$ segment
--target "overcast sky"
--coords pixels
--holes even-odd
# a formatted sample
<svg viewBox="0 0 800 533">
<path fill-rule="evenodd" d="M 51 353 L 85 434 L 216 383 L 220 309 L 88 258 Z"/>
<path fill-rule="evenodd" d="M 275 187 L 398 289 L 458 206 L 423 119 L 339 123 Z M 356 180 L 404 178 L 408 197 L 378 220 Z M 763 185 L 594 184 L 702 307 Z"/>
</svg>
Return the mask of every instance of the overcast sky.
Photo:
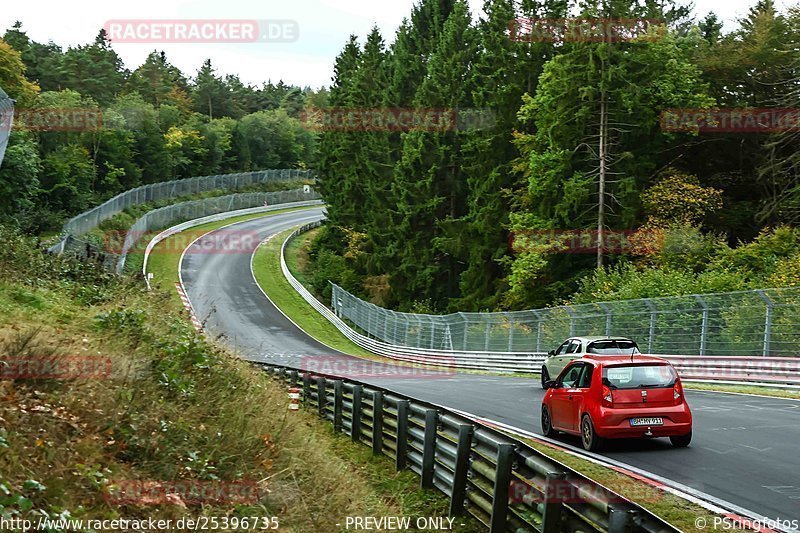
<svg viewBox="0 0 800 533">
<path fill-rule="evenodd" d="M 386 41 L 391 41 L 399 24 L 410 12 L 414 0 L 216 0 L 75 0 L 68 2 L 61 0 L 18 0 L 6 3 L 0 11 L 0 18 L 3 28 L 9 28 L 16 19 L 22 21 L 23 27 L 34 40 L 41 42 L 53 41 L 63 46 L 84 44 L 92 40 L 108 20 L 127 19 L 248 19 L 265 20 L 286 19 L 296 21 L 300 37 L 291 43 L 241 43 L 237 44 L 205 43 L 164 43 L 160 44 L 118 43 L 113 46 L 124 60 L 126 67 L 133 69 L 141 63 L 149 52 L 156 49 L 165 51 L 170 61 L 191 77 L 205 58 L 210 58 L 220 74 L 236 73 L 246 82 L 258 85 L 269 80 L 316 87 L 329 84 L 334 59 L 351 33 L 364 37 L 373 25 L 378 25 Z M 756 0 L 695 0 L 695 14 L 698 18 L 713 10 L 731 27 L 734 20 L 745 15 Z M 474 16 L 479 10 L 483 0 L 469 0 Z M 778 0 L 777 4 L 782 7 L 790 4 L 789 0 Z"/>
</svg>

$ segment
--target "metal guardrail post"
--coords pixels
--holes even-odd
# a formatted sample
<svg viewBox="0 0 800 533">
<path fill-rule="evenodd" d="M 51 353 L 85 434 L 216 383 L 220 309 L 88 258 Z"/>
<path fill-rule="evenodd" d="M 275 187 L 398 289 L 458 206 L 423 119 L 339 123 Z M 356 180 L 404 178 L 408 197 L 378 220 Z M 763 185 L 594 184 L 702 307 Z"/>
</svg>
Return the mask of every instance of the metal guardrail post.
<svg viewBox="0 0 800 533">
<path fill-rule="evenodd" d="M 320 416 L 325 417 L 326 397 L 326 382 L 325 378 L 320 376 L 321 377 L 317 377 L 317 391 L 318 409 Z"/>
<path fill-rule="evenodd" d="M 396 459 L 395 466 L 398 471 L 405 469 L 407 462 L 408 434 L 408 418 L 410 407 L 410 400 L 399 400 L 397 404 L 397 426 Z"/>
<path fill-rule="evenodd" d="M 569 325 L 570 329 L 569 337 L 575 336 L 575 313 L 573 309 L 569 306 L 563 306 L 563 308 L 567 313 L 570 317 Z"/>
<path fill-rule="evenodd" d="M 509 501 L 509 489 L 513 464 L 513 456 L 515 449 L 514 444 L 498 444 L 497 463 L 492 502 L 492 510 L 490 522 L 490 532 L 494 533 L 506 530 Z"/>
<path fill-rule="evenodd" d="M 599 301 L 598 305 L 603 309 L 606 314 L 605 329 L 605 335 L 610 337 L 612 328 L 612 321 L 613 313 L 606 303 L 600 302 Z"/>
<path fill-rule="evenodd" d="M 306 372 L 302 375 L 303 393 L 303 400 L 310 400 L 311 396 L 311 378 L 310 374 Z"/>
<path fill-rule="evenodd" d="M 636 514 L 635 510 L 611 508 L 610 506 L 609 511 L 609 526 L 608 531 L 612 533 L 628 533 L 634 531 L 634 529 Z"/>
<path fill-rule="evenodd" d="M 756 291 L 766 304 L 763 343 L 763 355 L 768 356 L 769 355 L 771 339 L 772 318 L 774 303 L 766 294 L 764 290 Z"/>
<path fill-rule="evenodd" d="M 425 428 L 423 444 L 423 452 L 421 474 L 421 488 L 434 488 L 433 481 L 435 454 L 435 444 L 437 435 L 438 413 L 435 409 L 428 409 L 425 413 Z"/>
<path fill-rule="evenodd" d="M 362 405 L 363 386 L 359 385 L 355 385 L 353 389 L 353 410 L 352 415 L 351 436 L 352 442 L 360 442 L 361 436 Z"/>
<path fill-rule="evenodd" d="M 700 345 L 699 350 L 699 355 L 703 356 L 706 354 L 707 344 L 708 324 L 709 314 L 709 310 L 707 305 L 704 299 L 699 295 L 695 295 L 695 299 L 703 306 L 702 316 L 701 331 Z"/>
<path fill-rule="evenodd" d="M 472 436 L 474 431 L 473 426 L 468 424 L 462 424 L 458 426 L 458 436 L 455 461 L 455 467 L 453 477 L 453 484 L 449 508 L 449 515 L 454 516 L 463 515 L 465 511 L 467 476 L 469 468 Z"/>
<path fill-rule="evenodd" d="M 652 303 L 649 298 L 645 298 L 643 301 L 647 307 L 650 312 L 650 318 L 648 340 L 648 352 L 646 353 L 652 354 L 654 349 L 654 342 L 656 323 L 656 318 L 657 316 L 655 307 Z"/>
<path fill-rule="evenodd" d="M 342 418 L 343 396 L 342 390 L 343 388 L 343 381 L 338 379 L 334 381 L 334 429 L 338 434 L 342 429 Z"/>
<path fill-rule="evenodd" d="M 372 448 L 373 454 L 378 455 L 382 454 L 383 434 L 383 394 L 380 390 L 373 393 L 373 421 L 372 425 L 373 429 L 372 440 Z"/>
<path fill-rule="evenodd" d="M 561 529 L 562 514 L 563 508 L 559 493 L 563 491 L 561 486 L 566 478 L 565 473 L 548 473 L 546 477 L 542 515 L 542 524 L 541 533 L 560 533 Z"/>
</svg>

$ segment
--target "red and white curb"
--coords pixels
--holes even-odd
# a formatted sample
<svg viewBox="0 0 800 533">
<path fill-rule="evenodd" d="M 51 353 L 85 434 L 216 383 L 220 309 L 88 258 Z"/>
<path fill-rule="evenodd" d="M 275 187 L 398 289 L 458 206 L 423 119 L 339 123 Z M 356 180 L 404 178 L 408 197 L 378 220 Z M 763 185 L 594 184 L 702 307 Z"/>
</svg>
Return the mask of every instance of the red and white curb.
<svg viewBox="0 0 800 533">
<path fill-rule="evenodd" d="M 176 281 L 175 286 L 182 302 L 184 306 L 189 313 L 191 322 L 195 328 L 198 332 L 203 332 L 203 327 L 201 323 L 196 316 L 194 312 L 189 299 L 185 291 L 180 283 Z"/>
</svg>

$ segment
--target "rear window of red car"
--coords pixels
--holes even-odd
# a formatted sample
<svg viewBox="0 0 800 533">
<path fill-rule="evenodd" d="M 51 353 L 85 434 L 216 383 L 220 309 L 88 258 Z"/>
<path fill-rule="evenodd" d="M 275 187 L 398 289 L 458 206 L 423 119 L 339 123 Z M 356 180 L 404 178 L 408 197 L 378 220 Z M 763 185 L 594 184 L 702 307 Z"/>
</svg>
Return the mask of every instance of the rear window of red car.
<svg viewBox="0 0 800 533">
<path fill-rule="evenodd" d="M 677 376 L 676 372 L 671 365 L 654 363 L 652 364 L 639 364 L 607 366 L 603 368 L 603 383 L 618 389 L 628 389 L 649 388 L 668 387 L 673 385 Z"/>
</svg>

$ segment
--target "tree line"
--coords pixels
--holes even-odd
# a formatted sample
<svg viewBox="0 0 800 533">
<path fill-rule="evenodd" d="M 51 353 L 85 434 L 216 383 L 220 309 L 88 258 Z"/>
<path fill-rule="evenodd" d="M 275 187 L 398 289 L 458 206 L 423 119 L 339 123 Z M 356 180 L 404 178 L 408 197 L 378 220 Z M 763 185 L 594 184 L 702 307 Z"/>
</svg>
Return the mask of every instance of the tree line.
<svg viewBox="0 0 800 533">
<path fill-rule="evenodd" d="M 558 303 L 580 289 L 588 294 L 613 278 L 637 276 L 649 269 L 678 269 L 699 277 L 713 255 L 724 256 L 741 243 L 759 242 L 777 257 L 773 264 L 800 249 L 798 232 L 784 229 L 800 220 L 800 190 L 797 167 L 800 140 L 795 132 L 677 131 L 661 126 L 665 109 L 797 108 L 800 80 L 800 8 L 779 11 L 771 0 L 759 0 L 729 33 L 713 12 L 696 21 L 687 6 L 672 2 L 609 0 L 599 4 L 561 0 L 534 1 L 487 0 L 476 22 L 464 0 L 419 0 L 389 45 L 375 28 L 362 43 L 352 35 L 337 58 L 328 102 L 331 107 L 357 110 L 385 108 L 490 110 L 494 126 L 437 131 L 421 128 L 399 131 L 330 129 L 320 132 L 319 187 L 327 202 L 330 222 L 311 248 L 316 278 L 330 279 L 376 303 L 405 310 L 438 311 L 517 309 Z M 643 34 L 627 39 L 526 39 L 513 35 L 512 21 L 563 20 L 576 15 L 585 20 L 656 20 Z M 626 235 L 625 249 L 611 250 L 602 242 L 590 253 L 575 253 L 566 230 L 588 229 L 595 240 L 614 232 Z M 736 289 L 738 275 L 699 288 Z M 647 296 L 660 291 L 656 282 Z"/>
<path fill-rule="evenodd" d="M 32 40 L 17 21 L 0 39 L 0 85 L 16 102 L 17 111 L 100 109 L 102 121 L 98 128 L 64 131 L 29 128 L 21 121 L 12 129 L 5 158 L 0 169 L 0 220 L 37 233 L 58 229 L 63 220 L 124 190 L 144 184 L 188 177 L 273 168 L 312 168 L 315 164 L 315 134 L 304 127 L 298 116 L 308 104 L 324 105 L 328 91 L 268 82 L 257 88 L 244 83 L 235 75 L 220 76 L 208 59 L 191 78 L 171 63 L 164 52 L 153 51 L 141 65 L 132 70 L 126 69 L 102 29 L 92 43 L 65 49 L 52 42 L 44 44 Z"/>
</svg>

